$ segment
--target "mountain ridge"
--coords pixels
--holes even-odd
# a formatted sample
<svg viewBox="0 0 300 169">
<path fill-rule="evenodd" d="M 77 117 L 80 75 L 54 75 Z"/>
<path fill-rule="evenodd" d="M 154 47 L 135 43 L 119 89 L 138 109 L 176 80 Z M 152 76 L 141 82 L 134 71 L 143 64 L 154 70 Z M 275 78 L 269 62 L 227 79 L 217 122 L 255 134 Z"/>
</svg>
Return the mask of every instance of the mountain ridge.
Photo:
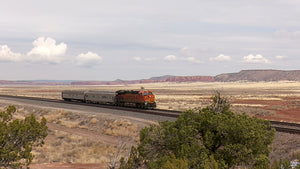
<svg viewBox="0 0 300 169">
<path fill-rule="evenodd" d="M 259 69 L 257 70 L 241 70 L 240 72 L 236 73 L 225 73 L 215 76 L 215 81 L 227 82 L 234 81 L 251 81 L 255 82 L 262 81 L 284 81 L 282 80 L 289 81 L 300 81 L 300 70 L 283 70 L 263 69 Z"/>
<path fill-rule="evenodd" d="M 152 77 L 148 79 L 134 80 L 124 80 L 118 79 L 114 81 L 87 81 L 65 80 L 22 80 L 16 81 L 0 80 L 0 85 L 119 85 L 149 83 L 172 82 L 223 82 L 246 81 L 254 82 L 265 81 L 300 81 L 300 70 L 284 70 L 262 69 L 256 69 L 252 70 L 242 70 L 238 72 L 234 73 L 224 73 L 214 76 L 179 76 L 167 75 L 156 77 Z"/>
</svg>

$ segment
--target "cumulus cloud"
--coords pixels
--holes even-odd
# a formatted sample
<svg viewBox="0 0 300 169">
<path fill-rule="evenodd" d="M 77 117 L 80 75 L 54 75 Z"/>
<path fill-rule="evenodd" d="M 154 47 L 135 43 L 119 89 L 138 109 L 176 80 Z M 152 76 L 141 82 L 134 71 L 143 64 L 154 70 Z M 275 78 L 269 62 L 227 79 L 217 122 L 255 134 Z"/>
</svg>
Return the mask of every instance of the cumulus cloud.
<svg viewBox="0 0 300 169">
<path fill-rule="evenodd" d="M 142 58 L 140 57 L 134 57 L 133 60 L 138 61 L 142 61 Z"/>
<path fill-rule="evenodd" d="M 259 54 L 255 55 L 249 54 L 251 55 L 245 56 L 244 57 L 243 56 L 244 62 L 253 63 L 262 63 L 266 64 L 271 62 L 270 61 L 261 55 Z"/>
<path fill-rule="evenodd" d="M 44 62 L 55 63 L 59 63 L 63 60 L 62 56 L 66 53 L 67 47 L 68 46 L 64 43 L 61 43 L 57 45 L 56 46 L 56 42 L 54 39 L 50 38 L 39 37 L 39 38 L 34 41 L 33 44 L 34 48 L 29 52 L 27 54 L 29 61 L 36 62 Z"/>
<path fill-rule="evenodd" d="M 194 63 L 203 63 L 202 61 L 198 60 L 194 57 L 178 57 L 174 55 L 168 55 L 164 57 L 164 60 L 169 61 L 181 61 L 179 60 L 184 61 L 186 61 Z"/>
<path fill-rule="evenodd" d="M 192 51 L 190 47 L 184 47 L 180 49 L 180 53 L 187 56 L 191 56 L 192 55 Z"/>
<path fill-rule="evenodd" d="M 279 55 L 274 57 L 277 59 L 283 59 L 287 57 L 285 56 Z"/>
<path fill-rule="evenodd" d="M 189 57 L 185 58 L 182 58 L 180 59 L 185 60 L 189 62 L 196 63 L 204 63 L 200 60 L 198 60 L 194 57 Z"/>
<path fill-rule="evenodd" d="M 169 61 L 175 61 L 179 59 L 174 55 L 168 55 L 164 57 L 164 60 Z"/>
<path fill-rule="evenodd" d="M 77 65 L 82 66 L 93 66 L 98 64 L 102 62 L 102 57 L 95 53 L 91 52 L 87 52 L 86 54 L 83 53 L 78 55 L 76 58 L 76 61 Z"/>
<path fill-rule="evenodd" d="M 16 62 L 20 61 L 22 60 L 21 55 L 20 53 L 16 53 L 12 52 L 10 48 L 6 45 L 2 45 L 4 46 L 0 46 L 0 61 Z"/>
<path fill-rule="evenodd" d="M 215 57 L 211 57 L 210 60 L 213 61 L 230 61 L 231 59 L 231 57 L 223 54 L 221 54 Z"/>
</svg>

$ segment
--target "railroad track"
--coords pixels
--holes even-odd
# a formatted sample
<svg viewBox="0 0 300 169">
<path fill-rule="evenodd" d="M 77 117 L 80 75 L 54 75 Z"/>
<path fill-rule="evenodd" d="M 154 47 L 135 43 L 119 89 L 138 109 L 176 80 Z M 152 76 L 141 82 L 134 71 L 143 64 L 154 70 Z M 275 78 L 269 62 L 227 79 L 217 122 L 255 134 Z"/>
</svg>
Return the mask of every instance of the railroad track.
<svg viewBox="0 0 300 169">
<path fill-rule="evenodd" d="M 105 108 L 118 110 L 122 110 L 135 112 L 149 114 L 160 116 L 163 116 L 177 118 L 181 115 L 181 111 L 168 110 L 158 109 L 151 110 L 143 109 L 139 109 L 127 107 L 118 107 L 109 105 L 89 104 L 81 102 L 66 101 L 62 100 L 43 98 L 32 97 L 22 96 L 2 95 L 0 95 L 0 97 L 9 98 L 13 98 L 31 100 L 41 101 L 58 103 L 80 105 L 85 106 L 89 106 Z M 282 132 L 294 134 L 300 134 L 300 124 L 294 123 L 275 121 L 270 121 L 271 125 L 271 126 L 275 128 L 277 132 Z"/>
<path fill-rule="evenodd" d="M 182 113 L 179 111 L 168 110 L 156 109 L 152 109 L 154 110 L 148 109 L 140 109 L 128 107 L 120 107 L 109 105 L 94 104 L 90 104 L 78 101 L 68 101 L 55 99 L 43 98 L 34 97 L 20 96 L 4 95 L 0 95 L 0 97 L 11 98 L 21 99 L 32 100 L 41 101 L 58 103 L 69 104 L 87 106 L 92 107 L 96 107 L 112 109 L 117 110 L 122 110 L 134 112 L 149 114 L 161 116 L 177 118 Z"/>
<path fill-rule="evenodd" d="M 272 126 L 273 127 L 275 128 L 277 132 L 282 132 L 294 134 L 300 134 L 300 124 L 294 123 L 284 122 L 274 121 L 270 121 L 270 122 Z"/>
</svg>

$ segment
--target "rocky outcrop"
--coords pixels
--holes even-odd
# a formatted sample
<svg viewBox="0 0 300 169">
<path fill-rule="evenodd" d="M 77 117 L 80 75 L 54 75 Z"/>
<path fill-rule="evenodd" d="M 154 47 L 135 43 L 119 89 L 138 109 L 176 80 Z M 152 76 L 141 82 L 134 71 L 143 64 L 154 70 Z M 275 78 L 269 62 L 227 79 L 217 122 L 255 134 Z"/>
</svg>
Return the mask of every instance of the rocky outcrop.
<svg viewBox="0 0 300 169">
<path fill-rule="evenodd" d="M 256 81 L 254 82 L 263 81 L 300 81 L 300 70 L 283 71 L 281 70 L 243 70 L 237 73 L 226 73 L 215 76 L 171 76 L 169 75 L 157 77 L 153 77 L 149 79 L 135 80 L 122 80 L 118 79 L 114 81 L 50 81 L 10 81 L 0 80 L 0 85 L 117 85 L 136 84 L 149 83 L 172 82 L 212 82 L 216 81 L 221 82 L 244 81 Z"/>
<path fill-rule="evenodd" d="M 166 82 L 212 82 L 214 81 L 214 77 L 210 76 L 173 76 L 168 78 L 167 77 Z"/>
<path fill-rule="evenodd" d="M 150 83 L 169 82 L 212 82 L 214 81 L 214 77 L 210 76 L 163 76 L 162 78 L 158 77 L 148 79 L 136 80 L 120 80 L 104 82 L 100 81 L 84 81 L 72 82 L 71 85 L 111 85 L 130 84 L 135 84 Z"/>
<path fill-rule="evenodd" d="M 215 81 L 229 82 L 232 81 L 286 81 L 300 81 L 300 70 L 283 71 L 281 70 L 243 70 L 237 73 L 229 73 L 217 75 L 215 78 Z"/>
</svg>

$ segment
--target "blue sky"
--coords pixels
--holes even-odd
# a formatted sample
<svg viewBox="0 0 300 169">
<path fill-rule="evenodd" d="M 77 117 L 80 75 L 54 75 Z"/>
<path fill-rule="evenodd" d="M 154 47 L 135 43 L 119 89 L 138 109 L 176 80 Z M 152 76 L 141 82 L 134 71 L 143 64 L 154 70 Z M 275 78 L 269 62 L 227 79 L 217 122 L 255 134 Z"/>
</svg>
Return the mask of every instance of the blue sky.
<svg viewBox="0 0 300 169">
<path fill-rule="evenodd" d="M 208 1 L 198 0 L 188 0 L 184 1 L 174 0 L 116 0 L 112 1 L 96 0 L 54 0 L 50 1 L 32 0 L 21 1 L 17 0 L 1 0 L 0 13 L 0 80 L 37 80 L 41 79 L 62 80 L 92 80 L 139 79 L 165 75 L 177 75 L 181 76 L 196 75 L 216 75 L 221 73 L 232 72 L 248 69 L 270 69 L 293 70 L 300 68 L 300 21 L 300 0 L 255 0 L 251 1 L 237 0 L 212 0 Z"/>
</svg>

